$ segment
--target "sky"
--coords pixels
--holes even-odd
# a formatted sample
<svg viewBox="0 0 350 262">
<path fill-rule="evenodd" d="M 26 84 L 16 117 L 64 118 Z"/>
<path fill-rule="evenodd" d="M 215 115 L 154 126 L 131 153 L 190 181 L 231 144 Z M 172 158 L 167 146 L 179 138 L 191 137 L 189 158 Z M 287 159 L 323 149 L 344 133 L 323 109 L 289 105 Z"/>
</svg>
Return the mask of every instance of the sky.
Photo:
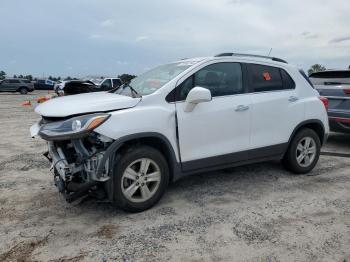
<svg viewBox="0 0 350 262">
<path fill-rule="evenodd" d="M 157 65 L 181 59 L 202 56 L 210 56 L 224 52 L 249 53 L 263 55 L 267 55 L 272 47 L 272 56 L 280 57 L 306 70 L 313 64 L 319 63 L 329 68 L 347 68 L 350 64 L 350 0 L 172 0 L 42 0 L 0 0 L 0 69 L 9 74 L 31 74 L 35 76 L 69 76 L 82 77 L 90 75 L 115 76 L 124 73 L 139 74 Z"/>
</svg>

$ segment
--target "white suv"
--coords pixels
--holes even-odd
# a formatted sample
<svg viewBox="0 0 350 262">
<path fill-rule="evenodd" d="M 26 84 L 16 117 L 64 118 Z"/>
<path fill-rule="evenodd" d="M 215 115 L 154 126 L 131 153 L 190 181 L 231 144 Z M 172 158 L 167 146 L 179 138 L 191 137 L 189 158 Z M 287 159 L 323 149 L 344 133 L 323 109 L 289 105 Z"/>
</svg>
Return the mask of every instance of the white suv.
<svg viewBox="0 0 350 262">
<path fill-rule="evenodd" d="M 169 183 L 189 174 L 276 159 L 281 159 L 285 167 L 292 172 L 298 174 L 306 173 L 313 169 L 318 160 L 321 147 L 327 137 L 329 130 L 326 109 L 327 100 L 319 96 L 309 83 L 305 74 L 281 59 L 229 53 L 217 55 L 219 56 L 183 60 L 157 67 L 137 77 L 120 88 L 109 92 L 90 93 L 53 99 L 38 106 L 35 111 L 42 116 L 41 121 L 31 127 L 31 135 L 40 137 L 48 142 L 48 157 L 52 163 L 56 185 L 66 196 L 67 201 L 72 201 L 88 193 L 94 193 L 99 196 L 101 192 L 111 201 L 123 209 L 134 212 L 150 208 L 160 199 Z"/>
</svg>

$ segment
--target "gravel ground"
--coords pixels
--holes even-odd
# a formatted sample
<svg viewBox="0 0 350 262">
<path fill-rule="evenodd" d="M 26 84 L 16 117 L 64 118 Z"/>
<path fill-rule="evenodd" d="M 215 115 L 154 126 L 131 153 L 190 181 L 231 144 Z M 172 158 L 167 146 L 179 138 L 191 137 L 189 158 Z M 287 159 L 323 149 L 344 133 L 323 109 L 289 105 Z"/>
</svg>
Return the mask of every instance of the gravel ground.
<svg viewBox="0 0 350 262">
<path fill-rule="evenodd" d="M 21 101 L 38 96 L 34 93 L 26 96 L 15 94 L 0 94 L 0 196 L 0 261 L 152 261 L 156 260 L 191 261 L 350 261 L 350 165 L 349 158 L 322 156 L 315 170 L 309 176 L 295 176 L 283 170 L 278 161 L 235 168 L 228 171 L 205 173 L 183 179 L 171 185 L 160 203 L 150 210 L 136 214 L 130 214 L 114 208 L 110 204 L 97 202 L 91 198 L 72 205 L 65 202 L 53 185 L 48 163 L 41 154 L 45 151 L 45 143 L 29 138 L 29 126 L 39 118 L 33 111 L 33 107 L 21 107 Z M 332 134 L 325 149 L 329 151 L 350 153 L 350 135 Z"/>
</svg>

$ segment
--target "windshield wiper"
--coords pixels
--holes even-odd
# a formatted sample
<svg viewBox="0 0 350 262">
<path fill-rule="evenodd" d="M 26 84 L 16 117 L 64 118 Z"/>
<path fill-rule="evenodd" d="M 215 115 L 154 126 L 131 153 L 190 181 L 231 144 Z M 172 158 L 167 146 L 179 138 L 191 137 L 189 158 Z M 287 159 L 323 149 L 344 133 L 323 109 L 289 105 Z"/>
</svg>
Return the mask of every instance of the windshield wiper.
<svg viewBox="0 0 350 262">
<path fill-rule="evenodd" d="M 133 94 L 137 97 L 143 97 L 128 83 L 130 82 L 127 82 L 122 85 L 122 90 L 123 90 L 127 87 L 129 87 Z"/>
</svg>

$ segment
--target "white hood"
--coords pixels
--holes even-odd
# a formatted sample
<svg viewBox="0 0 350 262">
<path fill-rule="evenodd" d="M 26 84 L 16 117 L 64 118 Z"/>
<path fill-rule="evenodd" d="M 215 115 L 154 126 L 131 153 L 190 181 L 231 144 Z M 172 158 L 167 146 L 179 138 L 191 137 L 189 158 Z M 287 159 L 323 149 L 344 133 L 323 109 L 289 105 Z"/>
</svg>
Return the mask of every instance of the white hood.
<svg viewBox="0 0 350 262">
<path fill-rule="evenodd" d="M 88 113 L 110 111 L 114 110 L 130 108 L 136 106 L 141 99 L 142 98 L 134 98 L 127 96 L 118 95 L 113 93 L 101 92 L 93 92 L 95 93 L 90 93 L 67 96 L 55 98 L 45 102 L 35 108 L 35 112 L 43 116 L 50 117 L 64 117 L 72 115 Z"/>
</svg>

